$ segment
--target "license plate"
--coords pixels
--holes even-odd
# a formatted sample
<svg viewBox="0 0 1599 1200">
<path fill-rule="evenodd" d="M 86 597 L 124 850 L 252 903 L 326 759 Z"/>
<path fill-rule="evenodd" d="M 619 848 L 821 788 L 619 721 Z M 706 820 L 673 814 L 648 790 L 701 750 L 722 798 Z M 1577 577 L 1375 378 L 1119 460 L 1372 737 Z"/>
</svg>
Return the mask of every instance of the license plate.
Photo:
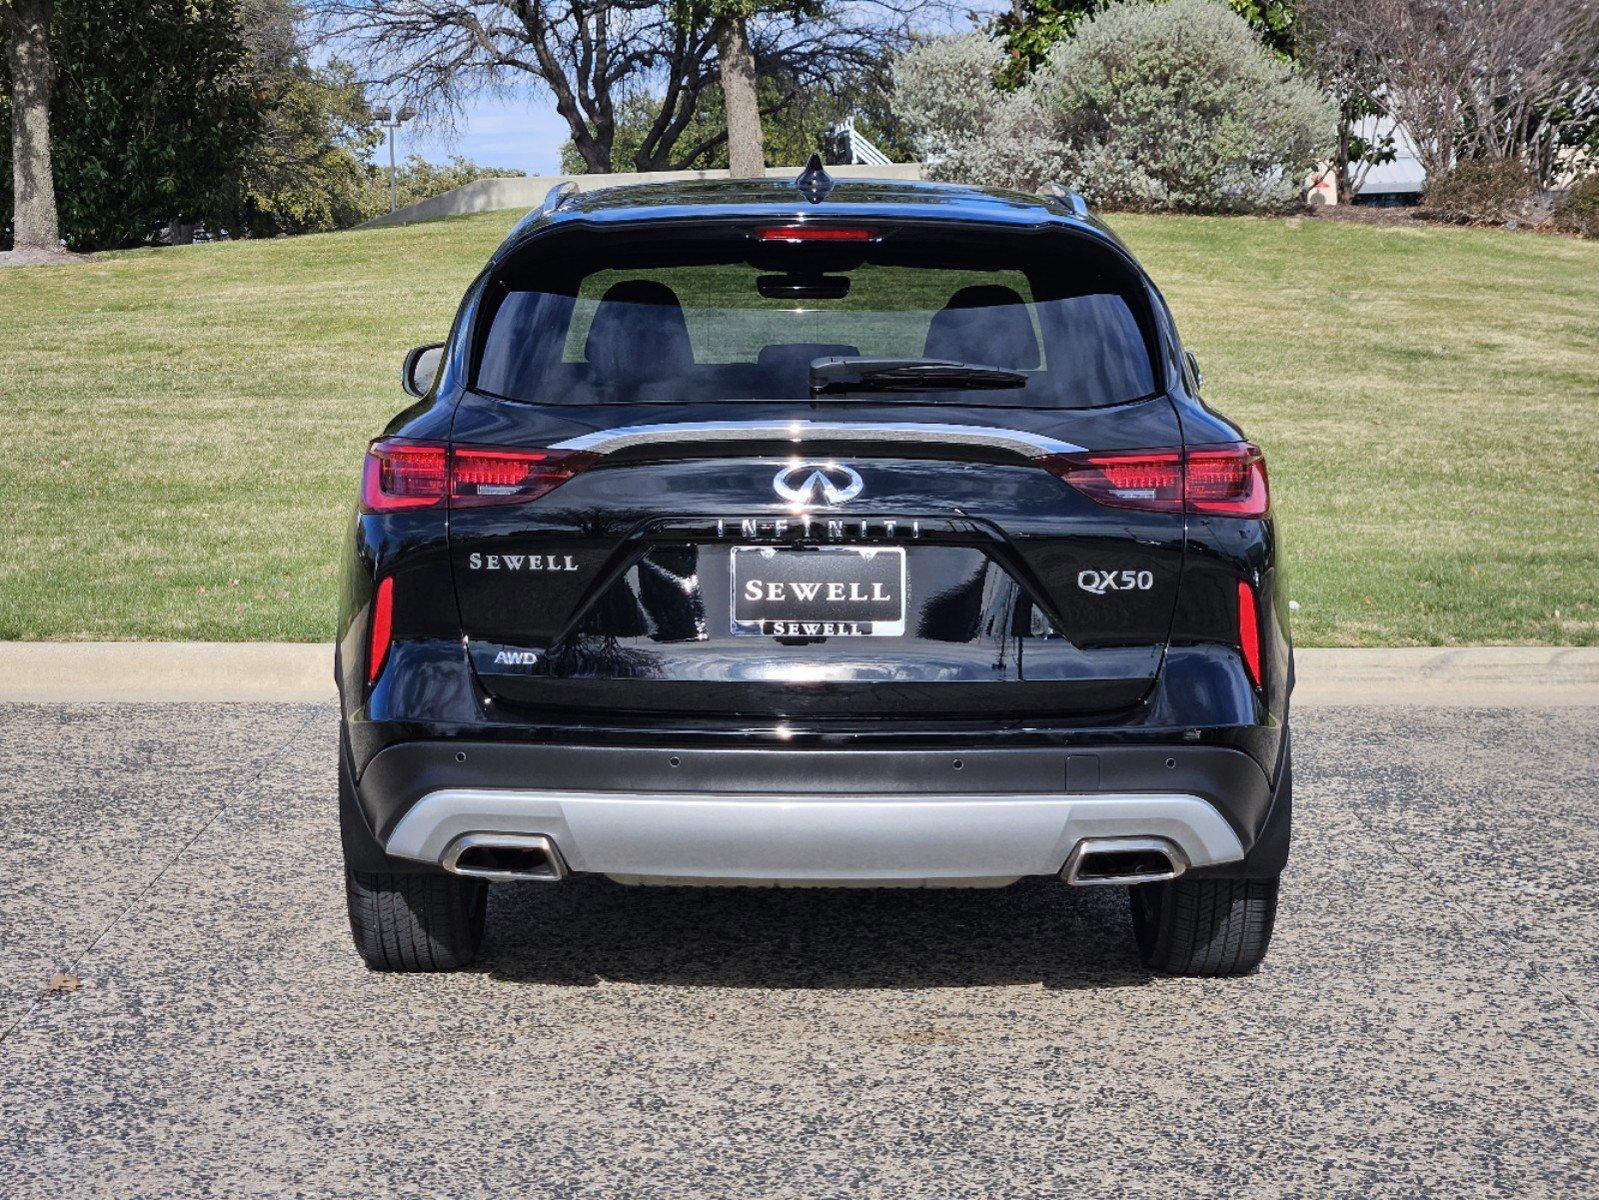
<svg viewBox="0 0 1599 1200">
<path fill-rule="evenodd" d="M 733 633 L 800 638 L 903 635 L 905 626 L 905 552 L 903 548 L 816 547 L 812 548 L 739 547 L 731 548 L 732 626 Z"/>
</svg>

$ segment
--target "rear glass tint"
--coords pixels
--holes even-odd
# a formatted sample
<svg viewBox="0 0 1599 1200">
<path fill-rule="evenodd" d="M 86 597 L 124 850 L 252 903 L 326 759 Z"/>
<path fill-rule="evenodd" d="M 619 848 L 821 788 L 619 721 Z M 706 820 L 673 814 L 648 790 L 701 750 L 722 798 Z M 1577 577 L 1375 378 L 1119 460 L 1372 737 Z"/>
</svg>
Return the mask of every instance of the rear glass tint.
<svg viewBox="0 0 1599 1200">
<path fill-rule="evenodd" d="M 1074 408 L 1116 404 L 1151 394 L 1155 385 L 1145 334 L 1147 303 L 1133 274 L 1098 246 L 1072 244 L 1064 256 L 1033 253 L 1031 264 L 913 245 L 902 239 L 896 245 L 846 248 L 755 246 L 737 240 L 665 252 L 644 244 L 629 254 L 608 246 L 608 261 L 554 254 L 496 281 L 478 366 L 476 387 L 485 392 L 540 404 L 656 403 L 683 400 L 809 400 L 811 362 L 823 357 L 930 358 L 1020 371 L 1026 386 L 1002 391 L 909 393 L 914 402 Z"/>
</svg>

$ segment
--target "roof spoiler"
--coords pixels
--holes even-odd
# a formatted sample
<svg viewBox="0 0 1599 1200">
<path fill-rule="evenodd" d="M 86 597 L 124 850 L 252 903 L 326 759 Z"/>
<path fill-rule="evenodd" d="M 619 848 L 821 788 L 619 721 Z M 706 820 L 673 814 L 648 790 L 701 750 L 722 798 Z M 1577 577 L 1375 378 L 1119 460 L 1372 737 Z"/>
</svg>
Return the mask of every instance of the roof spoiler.
<svg viewBox="0 0 1599 1200">
<path fill-rule="evenodd" d="M 1086 218 L 1090 215 L 1089 206 L 1080 194 L 1067 188 L 1054 180 L 1044 184 L 1039 190 L 1038 194 L 1043 197 L 1055 200 L 1066 206 L 1075 217 Z"/>
<path fill-rule="evenodd" d="M 572 180 L 566 180 L 553 186 L 539 205 L 526 213 L 510 230 L 501 245 L 501 249 L 509 245 L 535 223 L 555 213 L 570 199 L 579 193 L 578 184 Z M 499 251 L 495 251 L 498 258 Z"/>
<path fill-rule="evenodd" d="M 536 216 L 545 216 L 555 213 L 570 199 L 578 193 L 578 184 L 573 180 L 566 180 L 551 187 L 545 198 L 535 211 Z"/>
</svg>

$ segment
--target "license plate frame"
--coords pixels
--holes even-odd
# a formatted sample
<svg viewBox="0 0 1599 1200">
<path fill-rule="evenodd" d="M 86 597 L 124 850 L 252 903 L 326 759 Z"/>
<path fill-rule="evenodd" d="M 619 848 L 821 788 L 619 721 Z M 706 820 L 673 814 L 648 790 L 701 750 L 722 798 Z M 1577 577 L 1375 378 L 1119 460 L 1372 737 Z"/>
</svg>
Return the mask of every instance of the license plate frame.
<svg viewBox="0 0 1599 1200">
<path fill-rule="evenodd" d="M 903 637 L 908 593 L 905 549 L 901 547 L 787 546 L 731 546 L 728 563 L 731 631 L 734 635 L 813 640 L 828 637 Z M 785 595 L 775 599 L 765 596 L 753 598 L 746 593 L 749 583 L 782 584 Z M 747 573 L 758 558 L 769 569 L 777 566 L 780 579 L 767 581 Z M 815 585 L 817 592 L 808 597 L 787 594 L 790 584 Z M 847 577 L 827 578 L 827 568 L 840 561 L 854 563 L 854 569 L 836 573 Z M 844 588 L 843 597 L 829 598 L 829 588 Z M 789 605 L 790 612 L 779 614 L 772 606 Z M 887 596 L 881 595 L 885 584 L 893 584 Z M 827 616 L 828 605 L 838 605 L 837 611 Z"/>
</svg>

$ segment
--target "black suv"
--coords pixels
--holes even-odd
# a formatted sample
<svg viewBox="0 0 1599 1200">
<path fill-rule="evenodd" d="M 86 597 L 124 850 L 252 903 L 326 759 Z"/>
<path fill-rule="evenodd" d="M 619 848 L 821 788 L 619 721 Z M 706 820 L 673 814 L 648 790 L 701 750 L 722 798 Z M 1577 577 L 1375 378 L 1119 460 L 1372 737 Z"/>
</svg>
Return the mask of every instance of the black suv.
<svg viewBox="0 0 1599 1200">
<path fill-rule="evenodd" d="M 816 163 L 797 180 L 628 186 L 577 194 L 566 184 L 516 226 L 466 293 L 447 342 L 411 352 L 402 378 L 415 400 L 370 447 L 345 562 L 337 673 L 342 700 L 341 817 L 353 937 L 373 968 L 455 969 L 479 949 L 488 883 L 598 873 L 629 884 L 996 887 L 1030 875 L 1128 889 L 1139 953 L 1156 968 L 1199 975 L 1249 972 L 1266 952 L 1289 841 L 1291 776 L 1286 725 L 1292 667 L 1262 453 L 1198 398 L 1199 377 L 1159 293 L 1122 243 L 1063 188 L 1038 196 L 934 184 L 832 181 Z"/>
</svg>

